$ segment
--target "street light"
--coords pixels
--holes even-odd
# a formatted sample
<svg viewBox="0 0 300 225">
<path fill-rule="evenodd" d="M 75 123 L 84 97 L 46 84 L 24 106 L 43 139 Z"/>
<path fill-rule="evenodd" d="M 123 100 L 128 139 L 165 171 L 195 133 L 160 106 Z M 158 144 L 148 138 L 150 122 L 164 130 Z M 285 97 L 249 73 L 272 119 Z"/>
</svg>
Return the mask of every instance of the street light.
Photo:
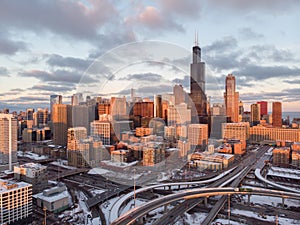
<svg viewBox="0 0 300 225">
<path fill-rule="evenodd" d="M 136 189 L 135 185 L 136 187 L 135 180 L 135 175 L 136 169 L 134 168 L 133 170 L 134 174 L 133 178 L 134 184 L 134 209 L 136 206 Z"/>
<path fill-rule="evenodd" d="M 44 205 L 43 209 L 44 211 L 44 220 L 43 224 L 46 225 L 46 219 L 47 215 L 46 214 L 47 209 Z"/>
<path fill-rule="evenodd" d="M 230 224 L 230 194 L 228 194 L 228 224 Z"/>
</svg>

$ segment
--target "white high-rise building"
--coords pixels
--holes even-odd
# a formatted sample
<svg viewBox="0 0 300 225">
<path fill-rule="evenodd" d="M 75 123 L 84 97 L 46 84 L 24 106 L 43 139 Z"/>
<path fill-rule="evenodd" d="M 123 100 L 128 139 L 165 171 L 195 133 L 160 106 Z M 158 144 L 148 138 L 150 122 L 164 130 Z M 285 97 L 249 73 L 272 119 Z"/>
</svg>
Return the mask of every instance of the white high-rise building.
<svg viewBox="0 0 300 225">
<path fill-rule="evenodd" d="M 98 137 L 99 137 L 103 144 L 104 145 L 110 145 L 110 128 L 111 126 L 109 122 L 99 121 L 93 121 L 91 124 L 91 136 Z"/>
<path fill-rule="evenodd" d="M 0 114 L 0 170 L 8 166 L 9 170 L 12 170 L 12 163 L 16 162 L 17 160 L 16 156 L 17 150 L 17 140 L 18 128 L 17 119 L 12 116 L 14 115 L 10 114 Z"/>
<path fill-rule="evenodd" d="M 31 222 L 32 206 L 32 185 L 24 182 L 19 182 L 17 183 L 5 180 L 0 179 L 0 206 L 1 204 L 0 213 L 1 213 L 0 220 L 0 224 L 28 224 Z"/>
</svg>

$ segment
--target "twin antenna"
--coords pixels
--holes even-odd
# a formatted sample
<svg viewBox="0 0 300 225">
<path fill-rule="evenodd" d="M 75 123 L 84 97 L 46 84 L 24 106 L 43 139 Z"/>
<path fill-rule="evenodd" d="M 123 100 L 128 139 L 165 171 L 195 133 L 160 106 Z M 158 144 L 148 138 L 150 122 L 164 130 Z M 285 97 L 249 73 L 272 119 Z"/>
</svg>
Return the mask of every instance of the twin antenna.
<svg viewBox="0 0 300 225">
<path fill-rule="evenodd" d="M 194 42 L 195 46 L 198 46 L 198 31 L 195 31 L 195 38 Z"/>
</svg>

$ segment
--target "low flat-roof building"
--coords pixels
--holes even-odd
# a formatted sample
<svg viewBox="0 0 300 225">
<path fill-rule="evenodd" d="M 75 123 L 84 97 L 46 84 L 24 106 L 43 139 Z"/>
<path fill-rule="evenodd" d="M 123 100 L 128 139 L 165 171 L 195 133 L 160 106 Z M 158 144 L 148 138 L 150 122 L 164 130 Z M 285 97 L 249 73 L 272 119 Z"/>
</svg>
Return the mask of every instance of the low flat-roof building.
<svg viewBox="0 0 300 225">
<path fill-rule="evenodd" d="M 197 152 L 190 155 L 190 161 L 193 161 L 194 165 L 199 168 L 201 169 L 220 170 L 224 168 L 227 168 L 234 160 L 234 155 L 230 154 L 226 154 L 216 153 L 211 154 L 207 152 L 201 152 L 203 153 Z"/>
<path fill-rule="evenodd" d="M 47 184 L 48 184 L 47 167 L 37 163 L 28 163 L 18 166 L 14 166 L 14 176 L 16 179 L 24 181 L 28 183 L 32 184 L 33 189 L 33 193 L 36 193 L 46 188 Z"/>
<path fill-rule="evenodd" d="M 44 208 L 45 207 L 48 211 L 56 213 L 63 211 L 68 208 L 70 207 L 70 201 L 71 197 L 64 183 L 59 183 L 58 186 L 45 190 L 44 191 L 33 196 L 36 200 L 36 205 L 42 208 Z"/>
</svg>

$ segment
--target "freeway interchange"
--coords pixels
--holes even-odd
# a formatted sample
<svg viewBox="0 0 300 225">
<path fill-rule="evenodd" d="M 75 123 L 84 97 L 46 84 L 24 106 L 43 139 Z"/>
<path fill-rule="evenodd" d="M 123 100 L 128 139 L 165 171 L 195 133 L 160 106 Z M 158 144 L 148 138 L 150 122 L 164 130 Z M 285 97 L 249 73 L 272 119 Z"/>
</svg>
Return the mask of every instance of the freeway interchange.
<svg viewBox="0 0 300 225">
<path fill-rule="evenodd" d="M 176 202 L 177 204 L 171 211 L 166 211 L 162 217 L 158 219 L 152 224 L 173 224 L 177 216 L 191 209 L 202 202 L 206 203 L 209 196 L 221 195 L 221 197 L 210 211 L 206 217 L 202 224 L 210 224 L 215 218 L 226 202 L 228 196 L 236 194 L 260 195 L 265 196 L 273 196 L 285 198 L 292 198 L 299 199 L 299 193 L 286 192 L 269 189 L 255 188 L 250 189 L 238 188 L 241 182 L 251 170 L 261 166 L 262 162 L 261 162 L 264 155 L 270 148 L 269 146 L 263 146 L 257 151 L 250 154 L 241 161 L 239 165 L 214 178 L 199 182 L 183 182 L 185 183 L 178 182 L 174 183 L 160 184 L 142 188 L 137 190 L 136 193 L 129 193 L 124 197 L 117 201 L 114 208 L 111 212 L 110 218 L 113 225 L 122 224 L 132 224 L 138 221 L 141 221 L 141 218 L 157 208 Z M 135 194 L 148 190 L 166 186 L 170 189 L 175 186 L 179 187 L 181 185 L 191 189 L 186 190 L 155 199 L 144 204 L 136 207 L 121 215 L 119 211 L 123 203 Z M 196 185 L 200 185 L 200 183 L 207 184 L 206 188 L 195 188 Z M 193 184 L 194 188 L 192 190 L 191 188 Z"/>
</svg>

